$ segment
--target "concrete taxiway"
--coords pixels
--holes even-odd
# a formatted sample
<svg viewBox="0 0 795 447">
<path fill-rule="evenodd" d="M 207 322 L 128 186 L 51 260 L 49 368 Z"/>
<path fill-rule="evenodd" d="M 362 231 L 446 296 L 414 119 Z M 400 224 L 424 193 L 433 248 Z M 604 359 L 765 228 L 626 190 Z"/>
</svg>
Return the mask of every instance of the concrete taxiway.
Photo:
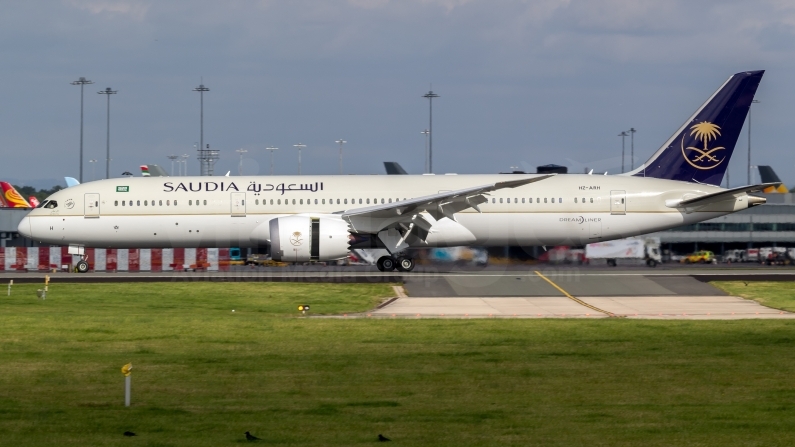
<svg viewBox="0 0 795 447">
<path fill-rule="evenodd" d="M 709 266 L 698 267 L 605 269 L 586 267 L 518 266 L 494 266 L 472 270 L 421 266 L 412 273 L 378 272 L 371 267 L 290 266 L 283 268 L 238 268 L 225 272 L 99 273 L 78 274 L 70 273 L 49 274 L 53 284 L 65 282 L 283 282 L 354 283 L 379 283 L 402 284 L 401 296 L 381 308 L 368 313 L 370 317 L 473 318 L 607 318 L 611 317 L 671 319 L 795 318 L 795 314 L 765 307 L 753 301 L 727 295 L 707 282 L 717 280 L 770 281 L 795 281 L 795 270 L 788 268 L 716 268 Z M 0 282 L 35 283 L 43 282 L 45 273 L 9 273 L 0 273 Z"/>
</svg>

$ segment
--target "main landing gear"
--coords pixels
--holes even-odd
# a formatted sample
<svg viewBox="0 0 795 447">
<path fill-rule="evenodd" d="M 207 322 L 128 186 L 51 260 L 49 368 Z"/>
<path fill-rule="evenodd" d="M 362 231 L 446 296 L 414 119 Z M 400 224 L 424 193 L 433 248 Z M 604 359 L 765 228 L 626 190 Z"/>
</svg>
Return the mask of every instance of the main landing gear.
<svg viewBox="0 0 795 447">
<path fill-rule="evenodd" d="M 391 256 L 383 256 L 375 263 L 379 271 L 386 272 L 396 269 L 402 272 L 409 272 L 413 270 L 415 266 L 415 261 L 411 258 L 401 256 L 396 259 Z"/>
</svg>

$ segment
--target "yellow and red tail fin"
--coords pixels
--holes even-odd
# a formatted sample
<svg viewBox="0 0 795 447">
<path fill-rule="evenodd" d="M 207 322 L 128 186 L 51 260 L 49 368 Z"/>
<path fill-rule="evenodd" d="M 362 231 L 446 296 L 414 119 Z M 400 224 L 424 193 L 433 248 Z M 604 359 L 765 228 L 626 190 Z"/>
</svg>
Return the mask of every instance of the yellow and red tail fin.
<svg viewBox="0 0 795 447">
<path fill-rule="evenodd" d="M 0 188 L 2 192 L 3 197 L 8 207 L 19 208 L 31 208 L 31 206 L 18 192 L 12 185 L 6 182 L 0 182 Z"/>
</svg>

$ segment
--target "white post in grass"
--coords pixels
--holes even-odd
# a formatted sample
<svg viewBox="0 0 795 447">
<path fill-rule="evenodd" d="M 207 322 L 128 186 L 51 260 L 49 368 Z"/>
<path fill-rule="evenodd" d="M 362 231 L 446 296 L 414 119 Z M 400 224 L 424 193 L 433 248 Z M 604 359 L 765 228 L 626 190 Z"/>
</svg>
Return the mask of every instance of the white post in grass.
<svg viewBox="0 0 795 447">
<path fill-rule="evenodd" d="M 125 375 L 125 407 L 129 407 L 131 398 L 130 399 L 131 391 L 131 374 L 132 364 L 128 363 L 121 368 L 121 372 Z"/>
<path fill-rule="evenodd" d="M 11 289 L 13 284 L 13 280 L 10 280 L 8 285 L 7 296 L 10 296 L 11 294 Z"/>
</svg>

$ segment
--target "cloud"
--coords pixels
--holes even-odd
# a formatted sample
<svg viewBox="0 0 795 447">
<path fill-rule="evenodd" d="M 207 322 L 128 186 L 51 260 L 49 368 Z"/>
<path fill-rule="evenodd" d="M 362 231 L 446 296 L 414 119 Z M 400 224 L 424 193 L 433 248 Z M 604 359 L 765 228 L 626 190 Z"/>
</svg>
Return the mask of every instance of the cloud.
<svg viewBox="0 0 795 447">
<path fill-rule="evenodd" d="M 67 0 L 66 3 L 72 7 L 89 12 L 96 15 L 125 16 L 138 20 L 144 20 L 150 7 L 149 2 L 145 2 L 130 0 Z"/>
</svg>

